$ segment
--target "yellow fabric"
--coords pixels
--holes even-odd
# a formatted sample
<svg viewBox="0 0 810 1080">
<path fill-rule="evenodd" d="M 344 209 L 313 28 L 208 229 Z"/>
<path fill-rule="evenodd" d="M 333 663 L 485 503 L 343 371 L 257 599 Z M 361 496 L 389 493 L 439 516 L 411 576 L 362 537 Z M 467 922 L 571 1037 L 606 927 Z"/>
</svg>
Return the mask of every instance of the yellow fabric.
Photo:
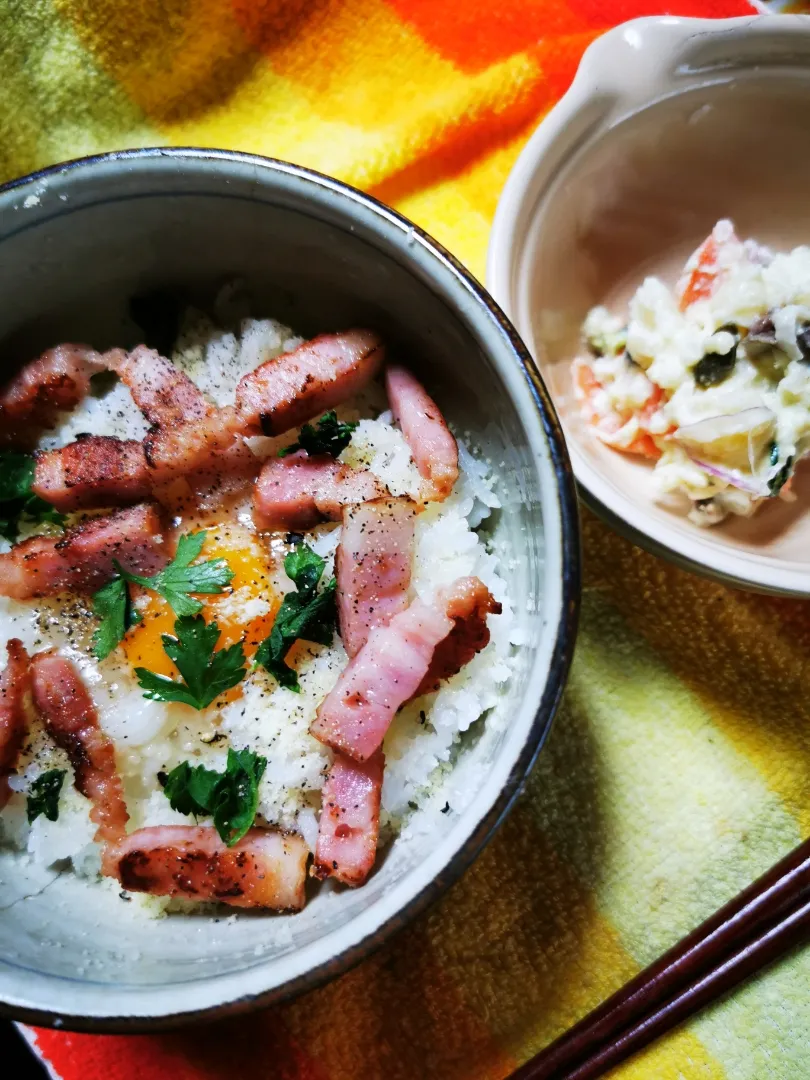
<svg viewBox="0 0 810 1080">
<path fill-rule="evenodd" d="M 517 807 L 481 858 L 441 903 L 355 971 L 302 999 L 247 1019 L 171 1036 L 106 1039 L 41 1031 L 39 1046 L 60 1075 L 78 1080 L 285 1078 L 324 1080 L 504 1077 L 798 842 L 808 828 L 810 605 L 751 597 L 698 580 L 632 547 L 584 514 L 585 591 L 581 634 L 569 690 L 546 749 Z M 656 11 L 655 0 L 282 0 L 0 0 L 0 175 L 6 178 L 64 158 L 121 146 L 202 144 L 267 153 L 320 169 L 368 189 L 418 221 L 483 277 L 488 232 L 501 186 L 525 139 L 569 81 L 581 52 L 596 34 L 625 18 Z M 617 1072 L 623 1080 L 799 1080 L 810 1075 L 809 958 L 796 955 Z M 729 15 L 748 10 L 743 0 L 676 0 L 667 7 L 682 14 Z"/>
</svg>

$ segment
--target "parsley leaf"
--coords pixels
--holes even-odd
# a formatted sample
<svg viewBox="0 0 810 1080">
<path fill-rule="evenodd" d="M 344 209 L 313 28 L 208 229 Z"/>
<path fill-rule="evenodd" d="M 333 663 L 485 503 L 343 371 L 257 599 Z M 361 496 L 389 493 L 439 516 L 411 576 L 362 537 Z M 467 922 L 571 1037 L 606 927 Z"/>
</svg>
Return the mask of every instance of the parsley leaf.
<svg viewBox="0 0 810 1080">
<path fill-rule="evenodd" d="M 233 846 L 242 838 L 254 822 L 258 805 L 258 786 L 267 764 L 267 759 L 246 748 L 238 751 L 229 748 L 225 773 L 219 773 L 204 766 L 192 766 L 187 762 L 183 762 L 169 773 L 163 789 L 174 810 L 195 816 L 212 815 L 218 833 L 227 846 Z"/>
<path fill-rule="evenodd" d="M 125 579 L 155 591 L 164 596 L 177 616 L 190 616 L 198 614 L 202 609 L 202 603 L 188 594 L 192 593 L 219 594 L 229 584 L 234 575 L 225 560 L 221 558 L 190 565 L 200 555 L 207 534 L 204 530 L 179 537 L 175 555 L 171 563 L 152 577 L 144 577 L 120 571 Z"/>
<path fill-rule="evenodd" d="M 40 815 L 44 815 L 49 821 L 56 821 L 59 813 L 58 801 L 66 772 L 64 769 L 52 769 L 38 776 L 32 783 L 27 796 L 27 817 L 29 824 L 34 822 Z"/>
<path fill-rule="evenodd" d="M 279 456 L 286 456 L 300 449 L 305 450 L 309 455 L 326 454 L 337 457 L 350 442 L 357 423 L 338 421 L 335 411 L 327 411 L 317 423 L 317 429 L 309 424 L 304 424 L 300 431 L 298 441 L 290 446 L 279 451 Z"/>
<path fill-rule="evenodd" d="M 127 583 L 123 577 L 116 577 L 95 593 L 92 599 L 93 612 L 101 621 L 93 636 L 93 652 L 99 660 L 105 659 L 116 647 L 130 628 L 141 620 L 141 616 L 132 606 Z"/>
<path fill-rule="evenodd" d="M 222 775 L 201 765 L 191 766 L 187 760 L 171 771 L 166 778 L 163 790 L 173 809 L 183 814 L 201 816 L 210 813 L 213 802 L 214 790 Z"/>
<path fill-rule="evenodd" d="M 12 501 L 18 498 L 23 498 L 29 493 L 34 474 L 34 458 L 27 454 L 10 451 L 1 451 L 0 456 L 2 467 L 0 474 L 0 502 L 4 503 Z"/>
<path fill-rule="evenodd" d="M 336 581 L 333 577 L 319 593 L 316 588 L 323 574 L 326 561 L 303 543 L 285 558 L 285 570 L 296 586 L 296 592 L 286 594 L 277 614 L 271 633 L 260 645 L 255 656 L 255 664 L 263 666 L 282 686 L 300 693 L 300 685 L 296 671 L 285 663 L 285 657 L 294 643 L 301 639 L 324 645 L 332 643 L 336 616 Z"/>
<path fill-rule="evenodd" d="M 113 562 L 119 575 L 93 595 L 93 611 L 102 620 L 93 638 L 93 649 L 97 658 L 103 660 L 121 641 L 128 629 L 140 620 L 140 616 L 131 606 L 128 584 L 135 583 L 160 593 L 168 602 L 177 616 L 191 616 L 199 613 L 204 605 L 188 593 L 218 594 L 222 592 L 234 576 L 224 559 L 215 559 L 192 565 L 192 561 L 200 554 L 207 535 L 205 530 L 180 536 L 173 561 L 151 578 L 125 572 L 118 562 Z"/>
<path fill-rule="evenodd" d="M 284 564 L 285 572 L 295 585 L 299 595 L 310 600 L 315 594 L 317 585 L 323 573 L 326 561 L 307 545 L 303 543 L 296 546 L 285 558 Z"/>
<path fill-rule="evenodd" d="M 32 490 L 35 468 L 34 458 L 30 455 L 11 451 L 0 451 L 0 536 L 13 543 L 17 541 L 19 534 L 19 519 L 24 516 L 36 523 L 47 521 L 61 526 L 65 519 L 55 508 L 34 494 Z"/>
<path fill-rule="evenodd" d="M 175 621 L 175 636 L 162 634 L 164 651 L 175 664 L 183 681 L 176 681 L 141 667 L 134 670 L 145 697 L 152 700 L 181 702 L 199 710 L 206 708 L 221 694 L 239 683 L 245 675 L 245 657 L 241 642 L 215 652 L 220 633 L 217 622 L 206 624 L 202 616 L 183 616 Z"/>
<path fill-rule="evenodd" d="M 217 786 L 213 813 L 215 826 L 219 834 L 229 847 L 242 838 L 254 822 L 258 805 L 258 786 L 267 764 L 266 758 L 255 754 L 246 748 L 238 751 L 229 748 L 225 775 Z"/>
</svg>

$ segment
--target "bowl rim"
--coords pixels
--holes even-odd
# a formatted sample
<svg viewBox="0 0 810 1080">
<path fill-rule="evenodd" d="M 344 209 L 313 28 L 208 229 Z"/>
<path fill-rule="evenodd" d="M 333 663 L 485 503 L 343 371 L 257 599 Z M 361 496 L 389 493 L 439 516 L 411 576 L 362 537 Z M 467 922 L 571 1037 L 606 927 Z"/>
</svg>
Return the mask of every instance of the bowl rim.
<svg viewBox="0 0 810 1080">
<path fill-rule="evenodd" d="M 646 34 L 654 39 L 654 57 L 661 70 L 692 44 L 702 47 L 731 33 L 754 41 L 766 42 L 771 31 L 810 39 L 810 15 L 766 14 L 758 3 L 751 14 L 727 19 L 693 18 L 665 15 L 641 17 L 618 25 L 595 39 L 584 53 L 571 86 L 539 124 L 513 165 L 499 199 L 489 241 L 485 284 L 509 319 L 517 319 L 516 289 L 517 253 L 521 248 L 522 220 L 529 202 L 534 205 L 545 196 L 569 158 L 557 159 L 547 180 L 533 191 L 534 177 L 548 155 L 574 149 L 573 145 L 564 148 L 567 129 L 576 133 L 576 150 L 598 139 L 627 116 L 699 85 L 702 71 L 695 71 L 677 87 L 657 88 L 647 72 L 639 76 L 609 60 L 617 44 L 632 42 L 636 50 Z M 730 586 L 766 593 L 802 597 L 810 596 L 810 566 L 806 571 L 746 551 L 706 543 L 706 536 L 695 526 L 695 536 L 653 519 L 645 507 L 638 508 L 617 486 L 604 479 L 580 450 L 576 439 L 568 439 L 568 448 L 579 494 L 586 505 L 626 539 L 688 571 Z M 625 92 L 629 107 L 614 109 L 606 123 L 592 123 L 590 113 L 596 103 L 611 97 L 620 104 Z M 745 56 L 745 67 L 757 62 L 750 54 Z"/>
<path fill-rule="evenodd" d="M 379 200 L 335 178 L 283 160 L 240 151 L 200 147 L 153 147 L 109 151 L 55 164 L 1 184 L 0 196 L 64 175 L 115 162 L 134 162 L 168 158 L 183 167 L 198 162 L 248 164 L 273 174 L 283 174 L 306 187 L 311 184 L 341 199 L 350 217 L 352 205 L 365 208 L 375 220 L 381 218 L 421 248 L 438 270 L 464 288 L 501 338 L 504 358 L 509 354 L 542 427 L 555 484 L 559 546 L 560 590 L 556 632 L 550 645 L 548 675 L 522 745 L 505 782 L 491 806 L 439 872 L 397 910 L 357 941 L 282 984 L 215 1004 L 172 1013 L 98 1016 L 85 1016 L 0 1001 L 0 1017 L 32 1025 L 98 1034 L 145 1033 L 169 1030 L 208 1019 L 221 1019 L 283 1002 L 322 985 L 363 961 L 399 930 L 441 897 L 472 863 L 511 810 L 544 744 L 560 702 L 571 663 L 578 626 L 581 584 L 581 548 L 576 486 L 560 422 L 535 362 L 514 327 L 480 282 L 442 245 L 412 221 Z"/>
</svg>

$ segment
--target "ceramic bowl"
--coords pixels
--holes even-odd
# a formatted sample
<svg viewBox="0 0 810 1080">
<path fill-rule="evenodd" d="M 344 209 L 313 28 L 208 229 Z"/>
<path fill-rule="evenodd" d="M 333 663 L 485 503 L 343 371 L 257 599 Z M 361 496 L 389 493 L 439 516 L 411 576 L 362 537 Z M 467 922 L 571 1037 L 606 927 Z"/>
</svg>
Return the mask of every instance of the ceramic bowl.
<svg viewBox="0 0 810 1080">
<path fill-rule="evenodd" d="M 810 595 L 810 469 L 801 466 L 795 480 L 796 503 L 774 500 L 749 519 L 736 518 L 708 530 L 688 522 L 683 505 L 655 503 L 647 462 L 606 448 L 586 430 L 573 397 L 569 362 L 581 350 L 580 327 L 589 308 L 601 302 L 620 311 L 645 276 L 654 272 L 673 284 L 679 266 L 720 218 L 732 217 L 740 234 L 785 250 L 810 241 L 810 210 L 805 181 L 810 163 L 807 117 L 810 112 L 810 16 L 758 16 L 720 21 L 660 17 L 633 21 L 608 32 L 588 49 L 571 89 L 538 128 L 518 160 L 501 196 L 490 243 L 487 284 L 532 351 L 561 417 L 581 495 L 599 513 L 632 540 L 691 569 L 734 584 L 787 594 Z"/>
<path fill-rule="evenodd" d="M 451 420 L 472 437 L 496 465 L 501 502 L 493 541 L 504 545 L 524 643 L 506 695 L 503 728 L 465 744 L 454 776 L 465 793 L 465 810 L 415 822 L 411 837 L 394 843 L 365 887 L 356 891 L 321 888 L 295 917 L 232 913 L 146 920 L 134 918 L 113 889 L 101 889 L 68 873 L 38 870 L 7 854 L 0 856 L 0 1000 L 4 1014 L 40 1024 L 109 1031 L 152 1029 L 274 1002 L 333 976 L 363 957 L 443 891 L 474 858 L 513 801 L 545 737 L 562 690 L 574 640 L 579 581 L 575 488 L 557 421 L 533 362 L 506 319 L 475 280 L 428 236 L 381 204 L 333 180 L 282 162 L 214 150 L 135 150 L 68 163 L 0 189 L 0 338 L 5 369 L 57 341 L 88 340 L 100 348 L 139 340 L 127 313 L 130 296 L 163 285 L 206 294 L 228 279 L 242 278 L 254 300 L 254 314 L 276 316 L 306 335 L 351 325 L 372 325 L 384 334 L 392 352 L 419 370 Z"/>
</svg>

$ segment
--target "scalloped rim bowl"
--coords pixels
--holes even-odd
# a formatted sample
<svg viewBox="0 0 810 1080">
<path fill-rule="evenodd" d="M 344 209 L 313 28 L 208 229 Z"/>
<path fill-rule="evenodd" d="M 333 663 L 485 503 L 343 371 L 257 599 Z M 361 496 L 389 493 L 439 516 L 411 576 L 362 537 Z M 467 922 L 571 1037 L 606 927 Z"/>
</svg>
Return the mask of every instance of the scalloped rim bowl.
<svg viewBox="0 0 810 1080">
<path fill-rule="evenodd" d="M 804 183 L 810 163 L 806 126 L 810 103 L 810 16 L 770 15 L 724 20 L 682 19 L 668 16 L 635 20 L 613 29 L 589 46 L 570 90 L 537 128 L 516 163 L 501 196 L 490 241 L 486 283 L 534 354 L 561 418 L 583 500 L 629 539 L 694 571 L 734 585 L 790 595 L 810 595 L 810 471 L 805 463 L 796 474 L 797 503 L 773 502 L 749 519 L 736 518 L 711 529 L 701 529 L 686 520 L 683 504 L 655 502 L 649 464 L 603 447 L 585 428 L 573 399 L 569 370 L 580 346 L 579 329 L 589 307 L 602 302 L 620 311 L 645 275 L 657 272 L 672 282 L 677 266 L 721 217 L 733 217 L 740 233 L 785 250 L 810 241 L 810 216 Z"/>
<path fill-rule="evenodd" d="M 57 166 L 0 188 L 0 280 L 2 357 L 24 359 L 57 340 L 91 340 L 98 347 L 135 344 L 139 330 L 128 319 L 128 300 L 137 291 L 175 285 L 211 288 L 238 275 L 257 302 L 256 315 L 273 315 L 307 335 L 348 325 L 373 325 L 423 376 L 460 430 L 471 430 L 489 460 L 499 462 L 498 489 L 503 504 L 494 535 L 515 556 L 508 566 L 518 625 L 525 638 L 504 698 L 504 723 L 469 741 L 452 775 L 465 794 L 451 814 L 437 814 L 389 847 L 365 887 L 355 890 L 319 889 L 301 914 L 280 917 L 242 912 L 140 921 L 130 917 L 115 888 L 101 889 L 69 873 L 55 878 L 0 852 L 0 1014 L 29 1022 L 92 1031 L 152 1030 L 271 1004 L 333 977 L 364 957 L 440 895 L 472 861 L 509 809 L 544 741 L 565 682 L 575 638 L 579 590 L 579 547 L 575 488 L 560 429 L 533 362 L 510 324 L 480 285 L 437 243 L 395 212 L 343 183 L 284 162 L 233 152 L 196 149 L 149 149 L 110 154 Z"/>
</svg>

